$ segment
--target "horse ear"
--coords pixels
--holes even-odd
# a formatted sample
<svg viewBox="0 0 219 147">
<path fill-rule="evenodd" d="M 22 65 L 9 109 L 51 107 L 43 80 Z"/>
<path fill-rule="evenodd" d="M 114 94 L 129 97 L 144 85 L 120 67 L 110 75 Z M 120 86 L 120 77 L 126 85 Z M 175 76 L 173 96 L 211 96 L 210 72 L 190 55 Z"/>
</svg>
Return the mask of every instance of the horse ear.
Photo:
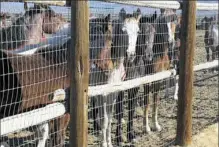
<svg viewBox="0 0 219 147">
<path fill-rule="evenodd" d="M 174 14 L 172 18 L 172 21 L 177 21 L 177 17 L 178 18 L 176 14 Z"/>
<path fill-rule="evenodd" d="M 126 16 L 126 12 L 124 8 L 123 7 L 120 11 L 119 15 L 119 19 L 122 20 L 124 20 Z"/>
<path fill-rule="evenodd" d="M 140 14 L 138 14 L 137 17 L 136 16 L 138 23 L 140 20 L 142 15 Z"/>
<path fill-rule="evenodd" d="M 141 11 L 139 7 L 137 10 L 137 15 L 140 15 L 141 13 Z"/>
<path fill-rule="evenodd" d="M 162 8 L 160 9 L 161 15 L 163 15 L 165 11 L 166 10 Z"/>
<path fill-rule="evenodd" d="M 133 14 L 137 20 L 139 22 L 142 15 L 141 16 L 141 11 L 139 7 L 136 12 L 133 13 Z"/>
<path fill-rule="evenodd" d="M 24 2 L 24 10 L 27 11 L 28 9 L 27 2 Z"/>
<path fill-rule="evenodd" d="M 110 22 L 111 20 L 111 15 L 109 13 L 105 18 L 106 23 L 107 22 Z"/>
</svg>

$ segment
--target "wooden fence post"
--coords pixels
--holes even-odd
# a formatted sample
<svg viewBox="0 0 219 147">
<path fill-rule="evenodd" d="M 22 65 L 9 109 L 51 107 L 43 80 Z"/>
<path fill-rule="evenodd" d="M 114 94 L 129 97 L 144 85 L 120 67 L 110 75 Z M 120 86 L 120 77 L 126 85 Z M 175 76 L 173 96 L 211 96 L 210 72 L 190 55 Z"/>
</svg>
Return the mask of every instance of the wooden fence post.
<svg viewBox="0 0 219 147">
<path fill-rule="evenodd" d="M 89 73 L 88 75 L 89 69 L 89 20 L 88 15 L 89 17 L 88 1 L 86 0 L 82 1 L 78 0 L 76 1 L 71 1 L 71 48 L 68 53 L 69 53 L 68 67 L 70 72 L 69 76 L 70 80 L 70 113 L 71 117 L 70 124 L 70 147 L 87 147 L 88 123 L 88 87 Z"/>
<path fill-rule="evenodd" d="M 182 20 L 181 37 L 180 58 L 180 64 L 179 85 L 179 97 L 178 104 L 177 125 L 177 130 L 176 143 L 181 146 L 186 146 L 190 144 L 191 144 L 192 138 L 192 110 L 193 88 L 193 65 L 194 53 L 196 42 L 196 0 L 192 0 L 194 1 L 183 1 L 182 10 Z"/>
</svg>

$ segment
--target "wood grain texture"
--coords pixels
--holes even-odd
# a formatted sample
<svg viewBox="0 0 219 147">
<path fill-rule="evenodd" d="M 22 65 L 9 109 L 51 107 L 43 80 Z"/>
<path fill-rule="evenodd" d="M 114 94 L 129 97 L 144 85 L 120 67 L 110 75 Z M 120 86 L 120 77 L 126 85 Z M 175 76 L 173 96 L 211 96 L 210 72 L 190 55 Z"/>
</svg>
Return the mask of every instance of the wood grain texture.
<svg viewBox="0 0 219 147">
<path fill-rule="evenodd" d="M 89 73 L 88 75 L 89 69 L 89 22 L 88 1 L 72 1 L 71 8 L 72 12 L 71 19 L 72 20 L 71 27 L 71 32 L 72 38 L 71 47 L 69 51 L 69 60 L 68 60 L 70 72 L 70 112 L 71 116 L 70 125 L 70 147 L 87 147 L 87 141 L 88 131 L 87 127 L 88 123 L 87 118 L 88 120 L 88 87 Z"/>
<path fill-rule="evenodd" d="M 177 128 L 177 132 L 176 143 L 181 146 L 187 146 L 191 144 L 192 136 L 192 110 L 193 88 L 193 65 L 194 53 L 196 41 L 195 35 L 196 33 L 196 2 L 195 0 L 193 1 L 183 1 L 182 16 L 182 23 L 180 55 L 180 64 L 179 85 L 179 98 L 178 103 Z"/>
</svg>

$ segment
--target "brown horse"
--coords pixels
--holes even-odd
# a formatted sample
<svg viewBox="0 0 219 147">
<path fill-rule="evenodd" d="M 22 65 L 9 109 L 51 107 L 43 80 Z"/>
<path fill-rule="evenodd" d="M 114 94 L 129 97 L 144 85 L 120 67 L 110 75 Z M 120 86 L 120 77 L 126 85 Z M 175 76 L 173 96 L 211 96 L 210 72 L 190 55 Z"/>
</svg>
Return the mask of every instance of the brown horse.
<svg viewBox="0 0 219 147">
<path fill-rule="evenodd" d="M 178 19 L 177 18 L 176 14 L 172 14 L 166 15 L 166 13 L 162 13 L 165 14 L 160 16 L 155 20 L 154 28 L 155 26 L 156 33 L 154 39 L 153 51 L 154 53 L 153 61 L 149 64 L 144 65 L 147 66 L 147 71 L 151 73 L 155 73 L 164 71 L 170 69 L 170 65 L 169 52 L 172 43 L 174 43 L 174 37 L 173 39 L 175 32 L 175 27 L 171 27 L 171 26 L 175 26 L 170 24 Z M 144 115 L 143 124 L 144 128 L 144 132 L 149 133 L 151 130 L 149 126 L 148 114 L 150 104 L 149 103 L 149 96 L 150 88 L 152 91 L 153 96 L 153 100 L 152 123 L 153 123 L 152 128 L 155 131 L 160 131 L 161 127 L 158 122 L 158 108 L 159 98 L 158 98 L 160 90 L 162 89 L 162 81 L 156 81 L 151 84 L 151 88 L 147 85 L 144 86 L 144 105 L 145 103 Z M 166 89 L 170 88 L 168 86 Z"/>
<path fill-rule="evenodd" d="M 60 14 L 55 13 L 52 9 L 48 9 L 50 10 L 47 10 L 45 14 L 45 18 L 43 24 L 43 29 L 45 33 L 52 34 L 56 32 L 61 29 L 63 25 L 67 23 L 67 22 L 64 17 Z"/>
<path fill-rule="evenodd" d="M 66 89 L 66 96 L 69 96 L 69 79 L 67 67 L 67 60 L 68 56 L 67 52 L 70 48 L 71 40 L 69 40 L 62 45 L 57 48 L 57 46 L 44 47 L 39 50 L 34 54 L 30 55 L 20 55 L 10 52 L 0 50 L 0 60 L 1 64 L 0 77 L 0 83 L 4 83 L 0 87 L 0 102 L 1 100 L 0 114 L 1 118 L 43 107 L 49 104 L 53 103 L 50 97 L 57 89 Z M 110 24 L 109 15 L 100 26 L 103 30 L 103 32 L 96 33 L 94 34 L 101 38 L 94 39 L 98 42 L 96 45 L 103 44 L 103 47 L 95 46 L 95 44 L 91 45 L 90 51 L 94 57 L 95 60 L 90 61 L 91 65 L 95 65 L 96 67 L 95 71 L 99 68 L 99 72 L 90 72 L 90 84 L 94 83 L 100 83 L 103 81 L 97 81 L 94 79 L 104 80 L 99 78 L 101 75 L 105 76 L 112 75 L 111 79 L 114 74 L 112 69 L 111 53 L 112 29 Z M 39 141 L 40 144 L 44 143 L 44 145 L 50 131 L 50 135 L 49 146 L 64 146 L 65 134 L 70 118 L 68 111 L 66 114 L 60 117 L 50 121 L 49 120 L 49 124 L 44 124 L 40 125 L 41 135 L 43 131 L 47 132 L 47 134 L 44 133 L 42 141 Z M 107 82 L 110 77 L 107 77 L 105 82 Z M 91 66 L 91 71 L 95 69 Z M 98 59 L 102 61 L 102 63 L 98 61 Z M 65 103 L 69 105 L 68 101 Z M 49 132 L 45 130 L 49 130 Z"/>
<path fill-rule="evenodd" d="M 52 93 L 58 89 L 65 89 L 65 74 L 66 68 L 63 67 L 64 64 L 65 54 L 53 54 L 53 51 L 44 53 L 43 51 L 39 51 L 40 55 L 36 54 L 28 56 L 24 56 L 13 53 L 13 50 L 23 46 L 30 44 L 36 44 L 41 41 L 43 34 L 43 28 L 42 30 L 43 21 L 45 14 L 45 10 L 35 4 L 35 7 L 30 9 L 25 12 L 24 16 L 19 18 L 10 26 L 6 28 L 0 30 L 1 37 L 0 48 L 1 46 L 0 55 L 0 63 L 1 61 L 0 70 L 0 83 L 2 83 L 0 87 L 0 100 L 1 104 L 0 111 L 0 118 L 3 118 L 46 106 L 46 105 L 54 102 L 50 99 Z M 37 130 L 38 134 L 43 136 L 42 140 L 40 136 L 39 143 L 45 145 L 48 134 L 41 134 L 46 130 L 50 129 L 51 134 L 51 138 L 50 142 L 51 146 L 64 146 L 64 140 L 65 132 L 69 120 L 69 116 L 67 113 L 63 116 L 55 119 L 48 124 L 42 124 Z M 63 59 L 64 60 L 58 60 L 56 57 L 58 56 Z M 66 48 L 66 43 L 61 47 L 64 48 L 62 51 Z M 58 62 L 61 66 L 54 64 Z M 12 50 L 11 52 L 6 51 L 8 50 Z M 46 48 L 49 50 L 52 48 Z M 48 68 L 52 65 L 52 68 Z M 52 57 L 54 58 L 47 58 Z"/>
</svg>

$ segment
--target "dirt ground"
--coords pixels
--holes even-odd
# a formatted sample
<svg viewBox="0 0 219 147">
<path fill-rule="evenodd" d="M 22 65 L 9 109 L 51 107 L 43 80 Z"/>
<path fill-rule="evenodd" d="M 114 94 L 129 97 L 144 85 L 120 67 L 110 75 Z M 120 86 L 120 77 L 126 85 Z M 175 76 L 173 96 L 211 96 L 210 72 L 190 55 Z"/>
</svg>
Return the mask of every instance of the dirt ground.
<svg viewBox="0 0 219 147">
<path fill-rule="evenodd" d="M 218 147 L 218 124 L 213 124 L 215 125 L 212 125 L 208 127 L 202 131 L 197 135 L 196 134 L 193 138 L 193 143 L 192 141 L 191 147 Z"/>
</svg>

